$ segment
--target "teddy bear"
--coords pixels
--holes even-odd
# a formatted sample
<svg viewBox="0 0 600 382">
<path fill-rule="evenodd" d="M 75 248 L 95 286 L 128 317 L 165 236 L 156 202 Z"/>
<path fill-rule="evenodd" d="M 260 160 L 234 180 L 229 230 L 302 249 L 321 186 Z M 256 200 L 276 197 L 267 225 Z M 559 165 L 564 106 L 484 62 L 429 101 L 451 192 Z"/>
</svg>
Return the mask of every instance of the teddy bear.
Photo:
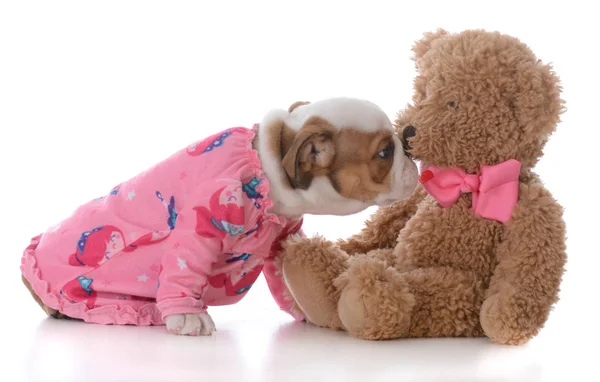
<svg viewBox="0 0 600 382">
<path fill-rule="evenodd" d="M 320 236 L 291 238 L 284 246 L 282 271 L 290 293 L 308 321 L 318 326 L 347 331 L 351 336 L 371 340 L 424 337 L 485 337 L 497 344 L 521 345 L 538 335 L 557 301 L 566 261 L 566 229 L 561 205 L 555 200 L 534 170 L 548 140 L 555 130 L 566 108 L 559 79 L 550 65 L 542 63 L 527 45 L 515 37 L 495 31 L 467 30 L 455 33 L 439 29 L 425 34 L 412 47 L 416 71 L 412 101 L 397 116 L 394 124 L 406 153 L 420 164 L 419 185 L 409 198 L 379 209 L 370 216 L 361 232 L 345 240 L 331 242 Z"/>
</svg>

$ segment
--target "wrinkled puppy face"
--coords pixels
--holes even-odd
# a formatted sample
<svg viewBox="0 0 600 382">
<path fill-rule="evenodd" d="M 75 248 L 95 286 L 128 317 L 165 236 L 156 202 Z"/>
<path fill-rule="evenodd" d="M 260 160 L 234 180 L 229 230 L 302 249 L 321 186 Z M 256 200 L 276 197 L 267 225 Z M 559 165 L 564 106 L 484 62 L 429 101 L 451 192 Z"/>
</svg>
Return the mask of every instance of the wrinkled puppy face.
<svg viewBox="0 0 600 382">
<path fill-rule="evenodd" d="M 319 205 L 321 210 L 310 213 L 343 215 L 358 212 L 372 205 L 386 205 L 409 196 L 416 186 L 418 172 L 414 163 L 404 153 L 401 142 L 395 134 L 391 123 L 383 111 L 368 101 L 343 98 L 336 98 L 313 103 L 295 104 L 289 117 L 284 123 L 282 141 L 288 141 L 282 164 L 292 187 L 303 194 L 304 198 L 311 201 L 311 205 Z"/>
<path fill-rule="evenodd" d="M 524 168 L 532 168 L 542 154 L 542 149 L 549 136 L 554 130 L 562 110 L 558 80 L 548 65 L 542 65 L 526 45 L 511 36 L 477 30 L 466 31 L 459 34 L 450 34 L 441 30 L 435 33 L 429 33 L 413 47 L 418 75 L 414 82 L 415 92 L 412 105 L 408 106 L 398 117 L 395 123 L 404 147 L 415 159 L 442 167 L 458 167 L 474 173 L 484 164 L 496 164 L 511 158 L 522 162 Z"/>
</svg>

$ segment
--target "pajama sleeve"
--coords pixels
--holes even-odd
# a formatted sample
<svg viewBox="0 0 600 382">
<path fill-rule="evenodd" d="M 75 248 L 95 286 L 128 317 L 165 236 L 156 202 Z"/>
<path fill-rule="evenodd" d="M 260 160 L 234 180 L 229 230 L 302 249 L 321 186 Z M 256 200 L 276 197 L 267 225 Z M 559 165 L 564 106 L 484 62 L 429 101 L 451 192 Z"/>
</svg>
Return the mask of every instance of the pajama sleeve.
<svg viewBox="0 0 600 382">
<path fill-rule="evenodd" d="M 286 312 L 299 322 L 305 320 L 304 314 L 293 298 L 285 283 L 282 272 L 282 243 L 292 235 L 297 235 L 301 237 L 306 237 L 301 229 L 301 222 L 293 231 L 276 242 L 273 247 L 270 255 L 265 261 L 263 272 L 270 291 L 275 301 L 282 311 Z"/>
<path fill-rule="evenodd" d="M 168 316 L 178 314 L 197 314 L 206 312 L 206 307 L 202 297 L 202 292 L 207 283 L 207 278 L 210 274 L 212 265 L 222 249 L 222 241 L 215 236 L 208 234 L 199 235 L 191 224 L 194 220 L 195 211 L 189 210 L 179 214 L 177 226 L 172 232 L 166 244 L 165 252 L 162 259 L 157 295 L 157 306 L 161 312 L 161 316 L 163 320 Z"/>
</svg>

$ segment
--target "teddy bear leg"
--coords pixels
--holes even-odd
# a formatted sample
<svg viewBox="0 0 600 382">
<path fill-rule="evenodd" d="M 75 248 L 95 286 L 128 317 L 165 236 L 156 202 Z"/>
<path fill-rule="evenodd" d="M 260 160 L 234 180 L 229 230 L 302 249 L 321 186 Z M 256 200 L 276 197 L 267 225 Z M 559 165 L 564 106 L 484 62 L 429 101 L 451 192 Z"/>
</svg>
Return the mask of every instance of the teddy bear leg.
<svg viewBox="0 0 600 382">
<path fill-rule="evenodd" d="M 351 259 L 348 271 L 344 273 L 336 280 L 335 284 L 341 292 L 338 307 L 339 316 L 344 328 L 352 335 L 360 338 L 373 340 L 398 338 L 406 335 L 410 327 L 412 312 L 415 302 L 415 298 L 402 274 L 382 260 L 376 257 L 362 255 Z"/>
<path fill-rule="evenodd" d="M 411 326 L 408 337 L 482 337 L 484 334 L 480 324 L 479 313 L 485 294 L 485 284 L 475 272 L 446 267 L 419 268 L 404 275 L 418 301 L 418 308 L 413 311 Z"/>
<path fill-rule="evenodd" d="M 282 266 L 283 276 L 290 293 L 300 308 L 304 313 L 308 321 L 318 326 L 341 330 L 342 328 L 337 311 L 337 302 L 339 298 L 339 292 L 333 284 L 334 280 L 347 269 L 347 260 L 349 256 L 332 243 L 318 237 L 311 239 L 292 239 L 286 243 Z"/>
<path fill-rule="evenodd" d="M 450 268 L 424 268 L 402 273 L 378 260 L 357 258 L 350 261 L 349 270 L 336 281 L 342 290 L 338 307 L 341 321 L 350 334 L 363 339 L 388 339 L 404 337 L 478 337 L 483 335 L 479 320 L 479 312 L 484 292 L 483 284 L 474 273 Z"/>
</svg>

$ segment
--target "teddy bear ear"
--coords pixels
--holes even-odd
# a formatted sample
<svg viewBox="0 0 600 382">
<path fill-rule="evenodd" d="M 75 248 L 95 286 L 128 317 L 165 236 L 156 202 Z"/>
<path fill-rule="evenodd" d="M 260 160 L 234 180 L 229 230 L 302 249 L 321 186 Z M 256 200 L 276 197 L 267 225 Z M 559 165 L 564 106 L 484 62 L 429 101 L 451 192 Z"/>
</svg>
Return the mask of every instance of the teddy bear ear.
<svg viewBox="0 0 600 382">
<path fill-rule="evenodd" d="M 423 38 L 420 40 L 416 41 L 411 50 L 414 52 L 414 59 L 417 60 L 424 56 L 424 55 L 431 47 L 432 42 L 440 38 L 448 35 L 449 34 L 445 29 L 439 28 L 434 32 L 428 32 L 424 33 Z"/>
<path fill-rule="evenodd" d="M 308 104 L 311 102 L 303 101 L 298 101 L 294 103 L 289 107 L 288 112 L 290 113 L 298 107 L 304 105 Z"/>
<path fill-rule="evenodd" d="M 521 69 L 520 82 L 516 88 L 519 89 L 512 98 L 511 102 L 521 107 L 517 107 L 517 115 L 521 121 L 525 121 L 524 132 L 531 138 L 544 139 L 548 136 L 553 133 L 557 124 L 560 120 L 561 115 L 566 111 L 565 102 L 561 97 L 562 89 L 559 76 L 554 71 L 551 64 L 544 64 L 540 59 L 534 64 L 528 65 Z"/>
</svg>

